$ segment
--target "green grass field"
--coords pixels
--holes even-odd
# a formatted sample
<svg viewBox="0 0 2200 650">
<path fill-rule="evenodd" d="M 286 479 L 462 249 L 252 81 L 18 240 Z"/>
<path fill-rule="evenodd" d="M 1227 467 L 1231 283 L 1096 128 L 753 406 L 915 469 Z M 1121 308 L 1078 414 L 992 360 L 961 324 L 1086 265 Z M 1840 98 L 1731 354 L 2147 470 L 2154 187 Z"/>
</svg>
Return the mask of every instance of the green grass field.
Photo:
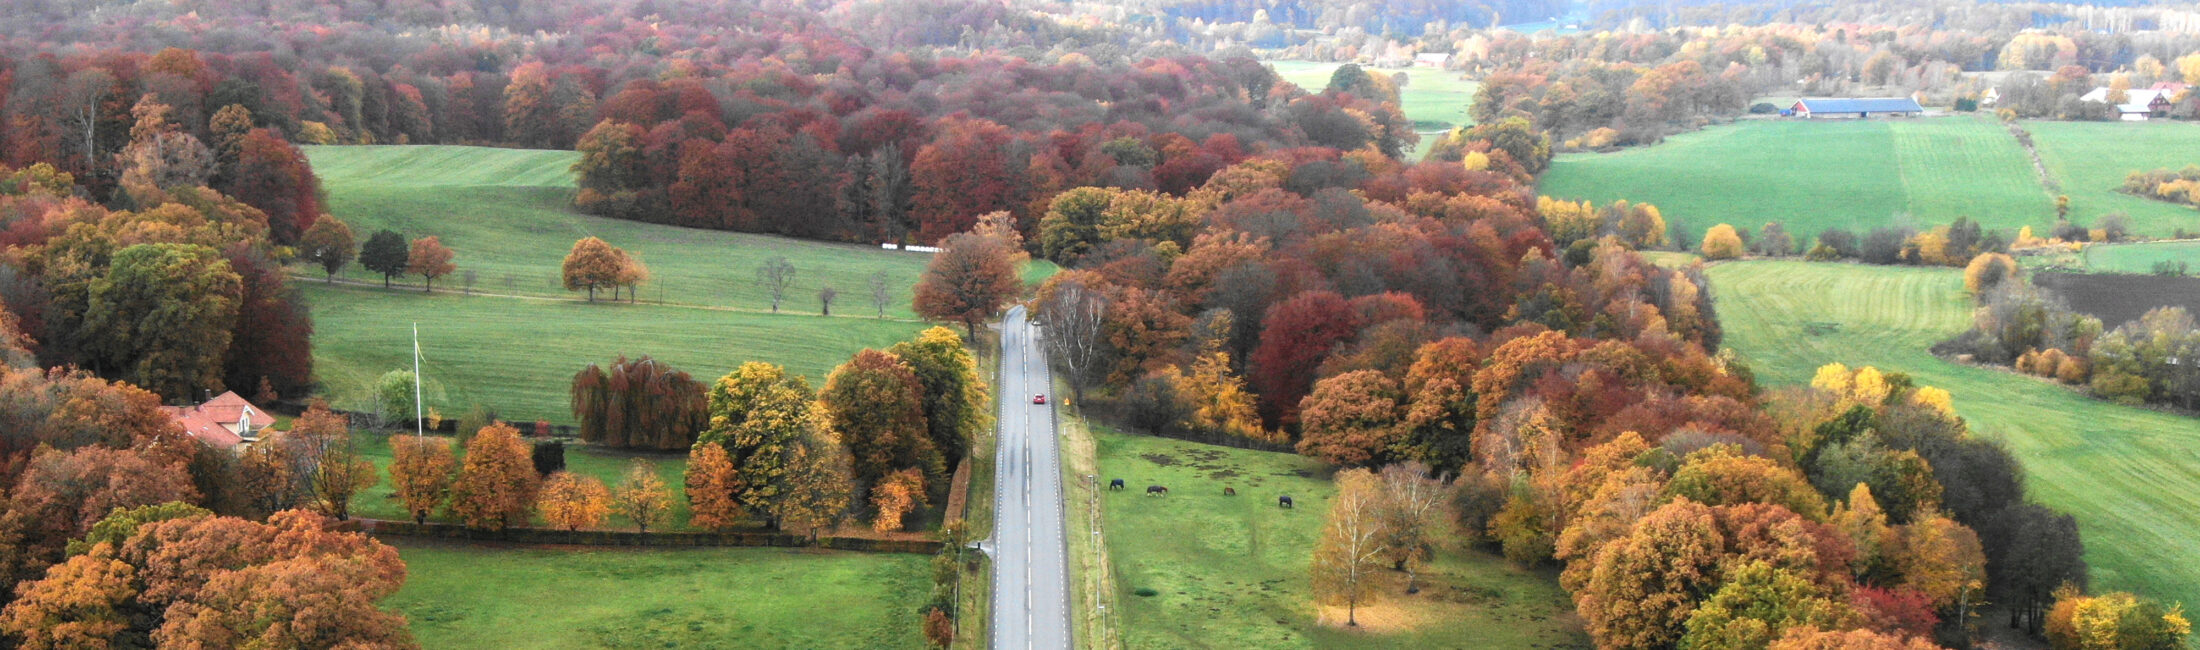
<svg viewBox="0 0 2200 650">
<path fill-rule="evenodd" d="M 908 554 L 868 554 L 753 548 L 630 550 L 578 550 L 488 547 L 396 540 L 409 572 L 404 588 L 384 604 L 408 616 L 416 640 L 426 648 L 926 648 L 917 609 L 930 588 L 928 556 Z"/>
<path fill-rule="evenodd" d="M 1290 454 L 1244 450 L 1104 431 L 1094 433 L 1100 478 L 1123 478 L 1133 489 L 1102 494 L 1105 532 L 1116 580 L 1124 645 L 1131 648 L 1458 647 L 1585 647 L 1587 643 L 1566 597 L 1550 574 L 1516 569 L 1498 557 L 1477 551 L 1445 551 L 1423 575 L 1425 586 L 1419 595 L 1402 595 L 1402 575 L 1386 572 L 1377 578 L 1392 589 L 1360 609 L 1361 631 L 1338 628 L 1319 623 L 1308 583 L 1311 552 L 1335 490 L 1315 461 Z M 1171 487 L 1166 498 L 1147 498 L 1140 490 L 1151 483 Z M 1275 507 L 1277 494 L 1293 495 L 1298 507 L 1289 511 Z M 1224 486 L 1236 487 L 1241 496 L 1222 497 Z M 1153 589 L 1154 596 L 1137 596 L 1139 589 Z"/>
<path fill-rule="evenodd" d="M 464 271 L 476 272 L 476 291 L 539 296 L 576 296 L 561 287 L 560 265 L 576 240 L 593 235 L 637 255 L 650 269 L 653 277 L 640 291 L 641 300 L 769 310 L 769 294 L 756 281 L 756 265 L 773 255 L 785 256 L 799 269 L 782 309 L 815 314 L 819 290 L 828 285 L 838 290 L 837 311 L 874 314 L 867 282 L 874 272 L 884 270 L 893 281 L 887 316 L 910 317 L 910 290 L 930 256 L 861 246 L 648 224 L 582 215 L 572 210 L 574 152 L 446 146 L 341 146 L 304 148 L 329 195 L 328 210 L 352 226 L 360 242 L 377 229 L 390 228 L 409 238 L 434 235 L 454 250 L 460 273 L 438 281 L 438 287 L 462 288 Z M 381 277 L 354 264 L 342 277 L 379 283 Z M 321 270 L 300 265 L 295 272 L 318 277 Z"/>
<path fill-rule="evenodd" d="M 1465 79 L 1455 72 L 1426 68 L 1399 70 L 1367 67 L 1370 74 L 1406 73 L 1408 82 L 1400 93 L 1401 109 L 1407 118 L 1414 122 L 1424 145 L 1453 127 L 1472 124 L 1467 111 L 1479 86 L 1478 82 Z M 1322 92 L 1340 62 L 1270 61 L 1278 76 L 1312 93 Z"/>
<path fill-rule="evenodd" d="M 2145 274 L 2152 273 L 2154 264 L 2165 261 L 2186 261 L 2193 271 L 2200 272 L 2200 240 L 2171 241 L 2100 245 L 2092 245 L 2084 248 L 2081 259 L 2087 269 L 2098 272 Z"/>
<path fill-rule="evenodd" d="M 608 363 L 619 355 L 651 355 L 708 382 L 750 360 L 778 363 L 820 385 L 828 372 L 863 347 L 883 347 L 910 337 L 925 325 L 909 321 L 727 311 L 684 307 L 519 299 L 325 285 L 308 281 L 298 283 L 311 305 L 316 327 L 314 342 L 316 373 L 332 403 L 341 409 L 370 407 L 372 383 L 386 371 L 410 367 L 412 323 L 419 323 L 425 404 L 453 418 L 480 404 L 512 420 L 571 423 L 568 391 L 572 375 L 588 363 Z"/>
<path fill-rule="evenodd" d="M 1947 362 L 1929 354 L 1927 347 L 1969 326 L 1971 307 L 1958 270 L 1795 262 L 1745 262 L 1716 265 L 1709 270 L 1729 346 L 1739 352 L 1767 385 L 1805 384 L 1819 365 L 1835 362 L 1908 372 L 1920 383 L 1951 390 L 1957 409 L 1979 434 L 2003 440 L 2024 463 L 2030 492 L 2037 500 L 2075 515 L 2081 525 L 2095 589 L 2125 589 L 2193 605 L 2200 599 L 2200 488 L 2200 420 L 2099 401 L 2046 382 L 2009 373 Z"/>
<path fill-rule="evenodd" d="M 2033 133 L 2045 165 L 2071 198 L 2072 219 L 2087 224 L 2112 211 L 2129 214 L 2135 231 L 2150 236 L 2169 236 L 2177 229 L 2200 230 L 2200 212 L 2188 206 L 2138 197 L 2118 192 L 2128 173 L 2162 168 L 2177 169 L 2200 162 L 2200 126 L 2187 122 L 2157 120 L 2140 123 L 2114 122 L 2026 122 L 2022 125 Z"/>
<path fill-rule="evenodd" d="M 1709 227 L 1721 222 L 1754 230 L 1769 221 L 1780 221 L 1800 242 L 1831 226 L 1861 231 L 1902 221 L 1924 229 L 1966 216 L 1991 228 L 2044 227 L 2053 222 L 2053 207 L 2016 140 L 2001 126 L 1988 120 L 1961 117 L 1899 120 L 1755 120 L 1676 135 L 1661 144 L 1609 153 L 1561 154 L 1541 181 L 1541 194 L 1570 199 L 1647 201 L 1660 207 L 1677 241 L 1692 247 Z"/>
</svg>

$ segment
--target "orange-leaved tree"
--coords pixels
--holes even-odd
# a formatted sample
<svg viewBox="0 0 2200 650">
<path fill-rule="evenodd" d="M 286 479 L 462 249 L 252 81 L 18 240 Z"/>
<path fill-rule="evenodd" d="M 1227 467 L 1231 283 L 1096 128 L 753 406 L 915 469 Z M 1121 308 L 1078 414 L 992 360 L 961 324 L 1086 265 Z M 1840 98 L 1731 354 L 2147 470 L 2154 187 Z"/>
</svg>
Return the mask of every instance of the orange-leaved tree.
<svg viewBox="0 0 2200 650">
<path fill-rule="evenodd" d="M 462 468 L 452 490 L 450 511 L 470 527 L 494 531 L 525 523 L 534 506 L 539 479 L 533 464 L 531 448 L 510 425 L 499 422 L 482 428 L 467 445 Z"/>
<path fill-rule="evenodd" d="M 545 519 L 553 525 L 570 531 L 600 525 L 611 510 L 611 494 L 600 479 L 567 471 L 560 471 L 551 475 L 541 488 L 538 506 Z"/>
<path fill-rule="evenodd" d="M 456 270 L 453 251 L 440 243 L 439 238 L 434 235 L 412 240 L 406 266 L 407 273 L 421 275 L 424 279 L 424 291 L 431 291 L 433 280 Z"/>
<path fill-rule="evenodd" d="M 745 512 L 733 496 L 737 473 L 724 447 L 716 442 L 699 443 L 691 450 L 685 472 L 685 491 L 691 506 L 691 525 L 705 530 L 718 531 L 729 529 L 738 524 Z"/>
<path fill-rule="evenodd" d="M 600 238 L 590 236 L 577 241 L 562 263 L 562 274 L 563 286 L 569 291 L 587 290 L 588 301 L 594 302 L 596 288 L 615 286 L 618 282 L 622 266 L 623 254 Z"/>
<path fill-rule="evenodd" d="M 924 505 L 923 476 L 913 468 L 905 468 L 890 475 L 872 490 L 872 503 L 876 511 L 872 529 L 880 532 L 899 531 L 903 526 L 903 517 Z"/>
<path fill-rule="evenodd" d="M 942 242 L 943 249 L 928 264 L 915 290 L 914 307 L 919 315 L 928 319 L 962 323 L 970 337 L 975 339 L 975 327 L 988 320 L 1022 289 L 1022 284 L 1016 269 L 1016 259 L 1020 251 L 1001 238 L 956 233 Z"/>
<path fill-rule="evenodd" d="M 449 440 L 441 437 L 431 438 L 416 436 L 393 436 L 390 441 L 394 458 L 389 468 L 392 484 L 400 500 L 416 522 L 424 523 L 427 516 L 442 505 L 449 496 L 455 477 L 456 463 Z"/>
</svg>

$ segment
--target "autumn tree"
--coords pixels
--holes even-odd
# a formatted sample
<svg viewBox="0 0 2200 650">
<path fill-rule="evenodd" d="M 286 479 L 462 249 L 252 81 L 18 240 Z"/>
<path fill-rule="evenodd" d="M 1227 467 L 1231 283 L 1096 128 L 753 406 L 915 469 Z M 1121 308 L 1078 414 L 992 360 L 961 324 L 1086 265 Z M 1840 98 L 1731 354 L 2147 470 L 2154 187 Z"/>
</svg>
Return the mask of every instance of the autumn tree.
<svg viewBox="0 0 2200 650">
<path fill-rule="evenodd" d="M 2048 615 L 2045 630 L 2051 647 L 2057 650 L 2080 650 L 2140 648 L 2165 650 L 2184 647 L 2192 627 L 2179 605 L 2169 606 L 2125 592 L 2088 596 L 2072 587 L 2066 587 L 2056 593 L 2056 604 Z"/>
<path fill-rule="evenodd" d="M 325 513 L 339 520 L 348 520 L 350 502 L 355 495 L 377 483 L 379 479 L 374 464 L 360 455 L 352 439 L 348 417 L 329 410 L 324 402 L 316 399 L 309 409 L 293 422 L 289 436 L 312 441 L 319 449 L 309 474 L 313 493 Z"/>
<path fill-rule="evenodd" d="M 915 375 L 899 357 L 889 352 L 865 349 L 832 372 L 818 397 L 832 429 L 843 437 L 853 457 L 853 470 L 858 484 L 875 486 L 892 474 L 908 467 L 918 469 L 928 484 L 945 483 L 947 476 L 943 455 L 929 434 L 923 411 L 923 387 Z"/>
<path fill-rule="evenodd" d="M 1744 253 L 1744 246 L 1738 233 L 1732 225 L 1720 223 L 1707 230 L 1699 249 L 1706 259 L 1716 260 L 1737 259 Z"/>
<path fill-rule="evenodd" d="M 798 441 L 787 454 L 783 496 L 770 503 L 766 512 L 781 525 L 789 529 L 808 532 L 812 539 L 841 519 L 851 505 L 854 485 L 850 454 L 830 432 L 816 426 L 811 434 Z M 821 413 L 812 417 L 823 418 Z"/>
<path fill-rule="evenodd" d="M 1381 489 L 1375 476 L 1366 469 L 1353 469 L 1338 474 L 1336 481 L 1339 489 L 1314 550 L 1312 565 L 1314 591 L 1318 599 L 1332 603 L 1341 602 L 1348 607 L 1347 626 L 1357 626 L 1356 608 L 1365 598 L 1372 576 L 1388 552 L 1381 505 Z"/>
<path fill-rule="evenodd" d="M 384 229 L 375 232 L 362 244 L 358 257 L 359 263 L 369 270 L 383 275 L 385 279 L 385 288 L 389 288 L 392 278 L 409 272 L 410 254 L 407 244 L 400 234 L 390 230 Z"/>
<path fill-rule="evenodd" d="M 989 424 L 988 410 L 993 399 L 975 361 L 961 338 L 951 330 L 943 327 L 933 327 L 919 333 L 914 339 L 896 344 L 887 350 L 901 359 L 917 378 L 923 389 L 925 419 L 931 439 L 950 466 L 968 457 L 973 439 Z M 934 491 L 944 494 L 944 486 L 934 486 Z"/>
<path fill-rule="evenodd" d="M 2006 254 L 1989 252 L 1977 254 L 1967 265 L 1964 273 L 1966 289 L 1975 296 L 1985 296 L 1987 292 L 2004 282 L 2015 277 L 2017 272 L 2017 266 L 2013 258 Z"/>
<path fill-rule="evenodd" d="M 1446 538 L 1447 526 L 1453 519 L 1450 507 L 1452 495 L 1446 481 L 1441 476 L 1431 476 L 1428 466 L 1415 462 L 1385 466 L 1378 475 L 1382 497 L 1378 504 L 1384 535 L 1383 543 L 1394 569 L 1408 572 L 1406 594 L 1418 593 L 1418 569 L 1432 558 L 1439 543 Z"/>
<path fill-rule="evenodd" d="M 1723 540 L 1710 508 L 1682 498 L 1654 511 L 1637 522 L 1629 534 L 1613 541 L 1596 555 L 1589 582 L 1573 595 L 1590 634 L 1604 647 L 1673 647 L 1686 632 L 1685 625 L 1702 599 L 1718 589 Z"/>
<path fill-rule="evenodd" d="M 332 216 L 325 216 L 317 220 L 301 237 L 298 247 L 299 257 L 319 265 L 325 272 L 327 282 L 333 283 L 333 275 L 354 260 L 358 253 L 353 231 L 346 223 Z"/>
<path fill-rule="evenodd" d="M 40 649 L 116 647 L 122 645 L 125 634 L 129 631 L 137 593 L 135 568 L 114 558 L 106 548 L 95 554 L 79 554 L 45 571 L 44 578 L 18 586 L 15 600 L 0 612 L 0 631 L 23 644 L 19 647 Z"/>
<path fill-rule="evenodd" d="M 1251 373 L 1256 391 L 1262 396 L 1263 415 L 1274 427 L 1296 422 L 1301 401 L 1314 383 L 1319 365 L 1335 347 L 1355 334 L 1354 316 L 1344 297 L 1332 292 L 1318 291 L 1301 293 L 1270 308 L 1262 322 L 1260 339 L 1249 360 L 1255 371 Z"/>
<path fill-rule="evenodd" d="M 691 451 L 684 472 L 684 489 L 690 503 L 690 524 L 703 530 L 718 531 L 729 529 L 737 525 L 743 514 L 743 507 L 736 497 L 737 472 L 728 457 L 725 447 L 716 443 L 698 443 Z"/>
<path fill-rule="evenodd" d="M 591 476 L 581 475 L 568 471 L 560 471 L 552 474 L 543 482 L 536 507 L 550 524 L 570 531 L 601 525 L 612 508 L 611 493 L 601 481 Z"/>
<path fill-rule="evenodd" d="M 1296 447 L 1301 454 L 1346 467 L 1380 465 L 1393 459 L 1393 450 L 1399 439 L 1402 395 L 1395 381 L 1374 370 L 1360 370 L 1320 380 L 1300 406 L 1301 438 Z"/>
<path fill-rule="evenodd" d="M 454 253 L 448 248 L 442 245 L 437 236 L 426 236 L 412 241 L 406 264 L 407 273 L 421 275 L 424 280 L 424 291 L 432 290 L 432 280 L 455 271 L 456 266 L 453 262 Z"/>
<path fill-rule="evenodd" d="M 798 270 L 793 263 L 783 256 L 772 256 L 761 263 L 756 270 L 757 281 L 766 291 L 770 297 L 772 312 L 777 312 L 797 274 Z"/>
<path fill-rule="evenodd" d="M 265 559 L 234 570 L 215 571 L 187 597 L 169 606 L 152 639 L 162 647 L 303 647 L 325 644 L 335 647 L 413 647 L 403 616 L 375 606 L 395 593 L 403 585 L 406 569 L 396 550 L 357 532 L 343 533 L 327 531 L 328 521 L 312 513 L 289 511 L 271 518 L 265 526 L 272 551 Z M 209 539 L 191 541 L 200 546 L 221 542 Z M 155 525 L 159 528 L 190 522 L 181 520 Z"/>
<path fill-rule="evenodd" d="M 925 506 L 923 476 L 914 467 L 897 471 L 888 476 L 871 490 L 871 499 L 875 512 L 872 529 L 879 532 L 891 532 L 901 530 L 905 516 Z"/>
<path fill-rule="evenodd" d="M 1034 309 L 1034 317 L 1045 326 L 1046 335 L 1041 339 L 1054 363 L 1062 369 L 1076 399 L 1082 400 L 1084 392 L 1095 378 L 1103 350 L 1102 329 L 1109 302 L 1101 287 L 1093 285 L 1099 280 L 1086 272 L 1068 271 L 1058 274 L 1041 287 Z"/>
<path fill-rule="evenodd" d="M 725 493 L 704 495 L 719 513 L 718 521 L 730 522 L 742 510 L 770 516 L 770 507 L 781 499 L 790 485 L 787 478 L 796 448 L 804 439 L 817 435 L 816 395 L 806 380 L 770 363 L 748 362 L 714 383 L 708 397 L 709 428 L 699 434 L 692 458 L 700 458 L 704 447 L 717 446 L 726 454 L 725 467 L 700 477 L 704 487 L 698 487 L 698 477 L 691 459 L 688 485 L 691 502 L 696 500 L 698 489 L 721 490 Z"/>
<path fill-rule="evenodd" d="M 90 366 L 165 396 L 185 399 L 222 386 L 221 373 L 239 306 L 241 279 L 214 249 L 192 244 L 139 244 L 116 252 L 105 274 L 91 283 L 82 331 Z"/>
<path fill-rule="evenodd" d="M 563 286 L 569 291 L 586 290 L 590 302 L 594 301 L 596 288 L 616 285 L 621 268 L 621 256 L 618 250 L 599 238 L 591 236 L 577 241 L 561 265 Z"/>
<path fill-rule="evenodd" d="M 650 526 L 663 524 L 669 518 L 671 502 L 664 483 L 654 462 L 642 457 L 631 460 L 621 483 L 610 495 L 612 513 L 627 517 L 636 524 L 638 532 L 646 533 Z"/>
<path fill-rule="evenodd" d="M 216 189 L 266 213 L 272 239 L 275 243 L 291 244 L 320 217 L 319 184 L 305 155 L 295 146 L 274 131 L 265 128 L 251 130 L 238 143 L 234 172 Z"/>
<path fill-rule="evenodd" d="M 399 435 L 390 437 L 393 456 L 389 469 L 391 481 L 398 498 L 417 523 L 424 523 L 427 516 L 446 501 L 455 480 L 456 464 L 449 439 Z"/>
<path fill-rule="evenodd" d="M 918 315 L 931 320 L 963 323 L 969 337 L 974 340 L 976 327 L 994 316 L 1004 304 L 1019 293 L 1023 287 L 1013 262 L 1018 251 L 999 238 L 962 234 L 948 236 L 941 244 L 942 249 L 928 264 L 915 290 L 914 307 Z"/>
<path fill-rule="evenodd" d="M 637 359 L 618 358 L 607 369 L 591 364 L 575 374 L 570 389 L 572 412 L 580 424 L 582 440 L 611 447 L 674 450 L 690 448 L 709 421 L 703 385 L 691 376 L 645 354 Z"/>
<path fill-rule="evenodd" d="M 1776 567 L 1764 561 L 1750 561 L 1727 571 L 1723 583 L 1685 622 L 1686 632 L 1679 641 L 1682 647 L 1710 650 L 1747 650 L 1766 647 L 1784 630 L 1794 627 L 1842 628 L 1858 622 L 1856 613 L 1805 571 Z"/>
<path fill-rule="evenodd" d="M 488 530 L 499 530 L 511 526 L 524 524 L 533 508 L 540 479 L 533 466 L 531 446 L 521 439 L 517 430 L 509 425 L 499 422 L 483 428 L 467 443 L 462 466 L 452 488 L 449 509 L 469 527 Z"/>
</svg>

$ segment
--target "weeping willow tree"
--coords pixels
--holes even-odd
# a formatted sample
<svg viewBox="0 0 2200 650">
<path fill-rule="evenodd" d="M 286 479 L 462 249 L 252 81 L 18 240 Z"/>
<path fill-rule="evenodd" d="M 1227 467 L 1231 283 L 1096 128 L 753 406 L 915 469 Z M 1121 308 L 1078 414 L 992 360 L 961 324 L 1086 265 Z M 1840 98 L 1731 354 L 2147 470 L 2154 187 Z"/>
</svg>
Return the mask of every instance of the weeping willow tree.
<svg viewBox="0 0 2200 650">
<path fill-rule="evenodd" d="M 573 414 L 580 423 L 582 440 L 610 447 L 682 450 L 690 448 L 709 421 L 703 385 L 691 376 L 645 354 L 633 361 L 622 356 L 606 368 L 591 363 L 573 377 L 571 392 Z"/>
</svg>

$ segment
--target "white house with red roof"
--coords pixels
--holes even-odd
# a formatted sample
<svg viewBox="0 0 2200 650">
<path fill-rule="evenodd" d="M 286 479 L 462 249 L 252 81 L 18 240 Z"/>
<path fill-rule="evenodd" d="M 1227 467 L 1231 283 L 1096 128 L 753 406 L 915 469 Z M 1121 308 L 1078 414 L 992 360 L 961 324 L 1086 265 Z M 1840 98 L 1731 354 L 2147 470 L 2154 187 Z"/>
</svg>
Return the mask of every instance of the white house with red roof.
<svg viewBox="0 0 2200 650">
<path fill-rule="evenodd" d="M 196 406 L 163 407 L 179 424 L 187 434 L 217 448 L 233 448 L 257 441 L 262 430 L 274 423 L 274 416 L 255 406 L 232 391 L 224 393 Z"/>
</svg>

